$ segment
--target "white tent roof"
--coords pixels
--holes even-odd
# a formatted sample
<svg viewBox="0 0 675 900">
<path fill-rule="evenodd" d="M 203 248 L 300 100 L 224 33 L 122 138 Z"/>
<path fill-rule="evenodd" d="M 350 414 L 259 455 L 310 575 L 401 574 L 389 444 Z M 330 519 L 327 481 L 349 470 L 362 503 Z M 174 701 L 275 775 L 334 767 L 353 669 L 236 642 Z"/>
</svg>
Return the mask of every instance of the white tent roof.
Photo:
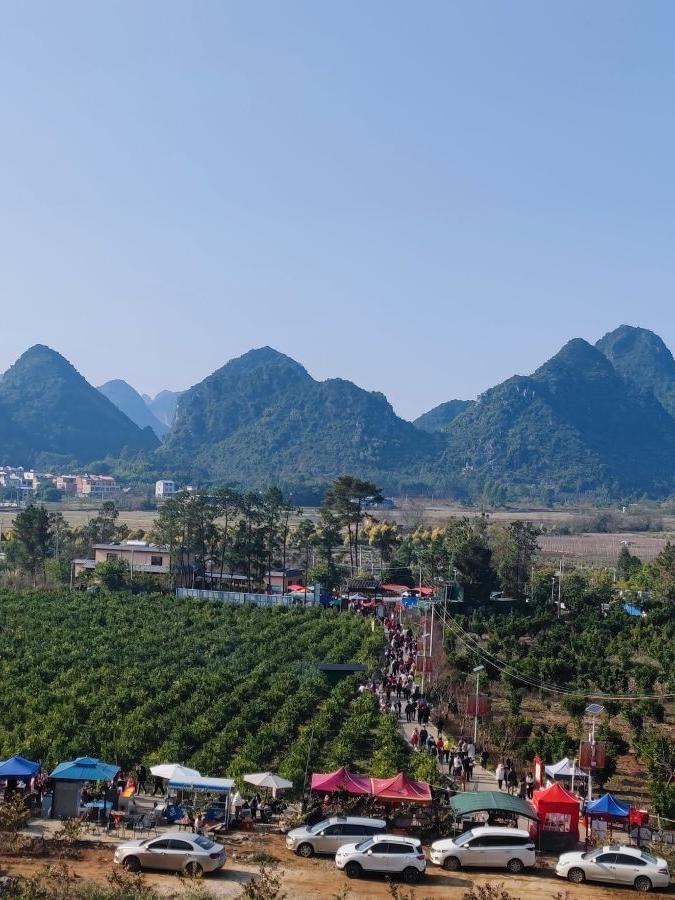
<svg viewBox="0 0 675 900">
<path fill-rule="evenodd" d="M 226 793 L 231 791 L 234 785 L 234 779 L 203 776 L 194 776 L 183 778 L 172 778 L 169 782 L 169 787 L 177 789 L 216 793 Z"/>
<path fill-rule="evenodd" d="M 259 787 L 278 789 L 289 789 L 293 787 L 293 783 L 271 772 L 262 772 L 249 774 L 243 776 L 244 781 Z"/>
<path fill-rule="evenodd" d="M 150 767 L 151 774 L 157 777 L 171 780 L 176 777 L 181 778 L 200 777 L 201 773 L 199 771 L 177 764 L 165 763 Z"/>
<path fill-rule="evenodd" d="M 545 770 L 546 774 L 553 778 L 558 777 L 586 776 L 588 774 L 570 762 L 569 758 L 564 758 L 558 762 L 545 766 Z"/>
</svg>

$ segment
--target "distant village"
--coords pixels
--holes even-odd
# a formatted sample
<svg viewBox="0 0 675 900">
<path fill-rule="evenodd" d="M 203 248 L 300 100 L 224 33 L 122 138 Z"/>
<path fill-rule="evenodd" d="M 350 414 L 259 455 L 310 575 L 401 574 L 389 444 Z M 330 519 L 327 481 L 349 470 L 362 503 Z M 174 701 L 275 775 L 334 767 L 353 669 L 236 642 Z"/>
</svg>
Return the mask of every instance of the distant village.
<svg viewBox="0 0 675 900">
<path fill-rule="evenodd" d="M 100 501 L 114 499 L 124 491 L 113 476 L 92 473 L 76 474 L 61 474 L 46 472 L 40 472 L 22 467 L 0 466 L 0 487 L 4 496 L 4 501 L 21 505 L 37 497 L 56 500 L 67 497 L 75 497 Z M 155 497 L 159 500 L 164 500 L 174 495 L 179 489 L 173 480 L 158 480 L 155 484 Z M 48 495 L 52 492 L 58 492 L 62 497 Z"/>
</svg>

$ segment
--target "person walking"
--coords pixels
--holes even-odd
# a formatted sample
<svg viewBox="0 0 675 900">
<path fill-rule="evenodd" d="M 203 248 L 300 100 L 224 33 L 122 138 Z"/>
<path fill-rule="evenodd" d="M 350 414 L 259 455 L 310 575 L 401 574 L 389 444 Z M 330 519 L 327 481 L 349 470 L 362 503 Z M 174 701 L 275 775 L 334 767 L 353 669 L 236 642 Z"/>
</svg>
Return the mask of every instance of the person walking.
<svg viewBox="0 0 675 900">
<path fill-rule="evenodd" d="M 411 736 L 410 741 L 414 749 L 417 750 L 420 743 L 420 735 L 417 727 L 415 727 Z"/>
<path fill-rule="evenodd" d="M 518 777 L 515 768 L 510 768 L 508 775 L 508 790 L 509 794 L 515 794 L 518 787 Z"/>
<path fill-rule="evenodd" d="M 420 747 L 423 748 L 426 744 L 428 736 L 428 730 L 423 726 L 420 730 L 419 734 L 420 736 Z"/>
<path fill-rule="evenodd" d="M 533 796 L 534 786 L 534 781 L 532 772 L 528 772 L 525 779 L 526 787 L 526 793 L 527 799 L 531 800 Z"/>
<path fill-rule="evenodd" d="M 142 764 L 136 769 L 137 782 L 136 791 L 138 794 L 143 793 L 147 793 L 146 781 L 147 773 L 146 767 Z"/>
<path fill-rule="evenodd" d="M 496 781 L 497 779 L 498 788 L 501 792 L 504 781 L 505 775 L 505 768 L 504 764 L 500 761 L 497 765 L 495 775 Z"/>
<path fill-rule="evenodd" d="M 481 753 L 481 764 L 483 769 L 486 769 L 489 758 L 489 753 L 486 747 L 484 747 Z"/>
<path fill-rule="evenodd" d="M 153 776 L 153 787 L 152 796 L 156 796 L 158 792 L 163 796 L 165 795 L 165 790 L 163 782 L 161 778 L 157 776 Z"/>
</svg>

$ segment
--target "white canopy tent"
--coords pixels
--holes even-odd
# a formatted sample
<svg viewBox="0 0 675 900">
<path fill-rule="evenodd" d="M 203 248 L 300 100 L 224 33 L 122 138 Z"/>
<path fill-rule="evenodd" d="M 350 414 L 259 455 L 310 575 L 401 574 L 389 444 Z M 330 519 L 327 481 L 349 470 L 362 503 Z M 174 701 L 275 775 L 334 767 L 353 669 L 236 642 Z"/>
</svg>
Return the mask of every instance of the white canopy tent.
<svg viewBox="0 0 675 900">
<path fill-rule="evenodd" d="M 548 776 L 552 778 L 561 777 L 584 777 L 588 774 L 582 770 L 567 758 L 564 758 L 558 762 L 545 766 L 545 771 Z"/>
<path fill-rule="evenodd" d="M 175 763 L 166 763 L 150 767 L 150 771 L 153 776 L 164 779 L 171 780 L 175 778 L 182 779 L 188 778 L 201 777 L 201 772 Z"/>
<path fill-rule="evenodd" d="M 209 777 L 199 775 L 182 778 L 178 776 L 169 780 L 169 788 L 178 791 L 193 792 L 195 799 L 197 793 L 205 793 L 221 795 L 226 794 L 227 798 L 224 805 L 225 825 L 229 825 L 230 813 L 230 801 L 231 793 L 235 783 L 233 779 L 213 777 Z"/>
</svg>

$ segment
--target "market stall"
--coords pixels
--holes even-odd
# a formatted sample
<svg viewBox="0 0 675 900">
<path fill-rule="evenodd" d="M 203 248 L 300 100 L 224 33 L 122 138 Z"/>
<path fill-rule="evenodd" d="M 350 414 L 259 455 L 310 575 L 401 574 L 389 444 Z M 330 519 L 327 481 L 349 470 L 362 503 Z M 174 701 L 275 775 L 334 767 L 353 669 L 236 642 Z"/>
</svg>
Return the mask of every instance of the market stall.
<svg viewBox="0 0 675 900">
<path fill-rule="evenodd" d="M 352 773 L 343 767 L 331 773 L 312 773 L 310 786 L 312 791 L 328 794 L 336 792 L 343 792 L 355 795 L 369 795 L 371 791 L 370 777 Z"/>
<path fill-rule="evenodd" d="M 82 805 L 81 801 L 82 789 L 86 782 L 111 782 L 119 771 L 119 765 L 107 763 L 91 757 L 79 757 L 74 760 L 61 763 L 51 772 L 50 777 L 54 782 L 54 793 L 52 802 L 51 815 L 56 818 L 71 818 L 79 816 Z M 104 790 L 103 808 L 107 809 L 108 802 Z"/>
<path fill-rule="evenodd" d="M 537 836 L 540 849 L 557 849 L 576 845 L 579 839 L 579 821 L 580 807 L 579 800 L 572 794 L 556 783 L 547 788 L 535 791 L 533 797 L 533 805 L 538 815 L 539 823 L 537 830 Z"/>
<path fill-rule="evenodd" d="M 591 834 L 594 830 L 602 832 L 609 829 L 609 837 L 611 841 L 612 825 L 626 826 L 629 821 L 630 809 L 628 805 L 620 803 L 610 793 L 606 794 L 586 806 L 585 815 L 587 822 L 587 834 Z M 598 827 L 598 823 L 602 823 L 602 827 Z"/>
<path fill-rule="evenodd" d="M 412 780 L 402 772 L 388 779 L 370 779 L 372 796 L 379 800 L 400 803 L 411 803 L 417 805 L 424 805 L 431 804 L 432 800 L 431 788 L 427 783 Z"/>
<path fill-rule="evenodd" d="M 177 776 L 169 780 L 169 789 L 182 793 L 193 793 L 193 806 L 197 801 L 197 794 L 212 795 L 212 801 L 205 804 L 204 812 L 208 821 L 222 823 L 224 827 L 228 827 L 230 816 L 230 799 L 234 784 L 234 779 L 216 777 L 196 776 L 181 777 Z M 179 819 L 176 823 L 180 825 L 184 823 Z"/>
</svg>

